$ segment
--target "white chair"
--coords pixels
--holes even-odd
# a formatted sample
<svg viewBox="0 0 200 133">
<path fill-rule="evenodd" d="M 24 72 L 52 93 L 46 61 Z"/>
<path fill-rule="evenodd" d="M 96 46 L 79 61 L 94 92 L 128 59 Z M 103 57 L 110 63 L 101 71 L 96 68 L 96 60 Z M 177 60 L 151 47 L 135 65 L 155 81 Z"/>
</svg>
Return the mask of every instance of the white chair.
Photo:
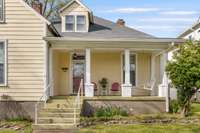
<svg viewBox="0 0 200 133">
<path fill-rule="evenodd" d="M 146 84 L 144 85 L 144 89 L 149 90 L 153 90 L 155 86 L 156 82 L 156 80 L 151 80 Z"/>
</svg>

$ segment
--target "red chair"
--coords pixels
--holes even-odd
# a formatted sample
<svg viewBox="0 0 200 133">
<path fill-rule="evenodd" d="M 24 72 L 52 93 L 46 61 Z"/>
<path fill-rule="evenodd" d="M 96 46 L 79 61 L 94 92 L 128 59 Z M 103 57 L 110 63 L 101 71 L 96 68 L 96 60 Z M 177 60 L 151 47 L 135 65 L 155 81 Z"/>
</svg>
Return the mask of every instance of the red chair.
<svg viewBox="0 0 200 133">
<path fill-rule="evenodd" d="M 99 90 L 97 88 L 97 84 L 94 82 L 91 83 L 94 85 L 94 91 L 95 91 Z"/>
<path fill-rule="evenodd" d="M 120 91 L 120 84 L 116 82 L 114 83 L 113 83 L 111 87 L 111 91 L 116 91 L 114 92 L 119 91 Z"/>
</svg>

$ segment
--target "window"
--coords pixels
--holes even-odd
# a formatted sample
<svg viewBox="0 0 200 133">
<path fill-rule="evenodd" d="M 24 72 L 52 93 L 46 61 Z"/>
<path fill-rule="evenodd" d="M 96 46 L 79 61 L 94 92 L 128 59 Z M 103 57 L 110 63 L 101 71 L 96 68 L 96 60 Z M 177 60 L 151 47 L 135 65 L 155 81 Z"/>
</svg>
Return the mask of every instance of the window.
<svg viewBox="0 0 200 133">
<path fill-rule="evenodd" d="M 0 41 L 0 85 L 6 85 L 6 65 L 7 67 L 6 62 L 7 64 L 6 59 L 6 42 L 4 41 Z"/>
<path fill-rule="evenodd" d="M 85 16 L 77 16 L 77 31 L 86 31 L 86 20 Z"/>
<path fill-rule="evenodd" d="M 64 31 L 69 32 L 85 32 L 87 31 L 86 22 L 87 22 L 86 20 L 86 16 L 82 15 L 76 15 L 78 16 L 74 15 L 68 15 L 66 16 L 65 17 L 65 26 L 64 30 L 65 29 Z"/>
<path fill-rule="evenodd" d="M 130 83 L 134 86 L 136 86 L 136 55 L 134 54 L 130 54 Z M 123 83 L 125 83 L 125 63 L 124 58 L 125 58 L 123 54 Z"/>
<path fill-rule="evenodd" d="M 68 31 L 75 31 L 75 20 L 74 16 L 70 15 L 68 15 L 67 17 L 66 15 L 65 22 L 65 30 Z"/>
<path fill-rule="evenodd" d="M 0 0 L 0 22 L 4 22 L 4 0 Z"/>
</svg>

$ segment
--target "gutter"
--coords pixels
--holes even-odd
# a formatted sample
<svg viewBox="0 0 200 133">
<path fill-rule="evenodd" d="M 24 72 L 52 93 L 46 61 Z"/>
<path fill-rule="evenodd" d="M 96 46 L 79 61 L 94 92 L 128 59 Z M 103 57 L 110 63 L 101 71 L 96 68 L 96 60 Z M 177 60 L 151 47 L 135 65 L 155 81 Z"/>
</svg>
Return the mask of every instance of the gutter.
<svg viewBox="0 0 200 133">
<path fill-rule="evenodd" d="M 146 39 L 142 38 L 140 39 L 130 38 L 90 38 L 86 37 L 88 38 L 72 37 L 44 37 L 44 40 L 49 41 L 80 41 L 95 42 L 95 41 L 98 42 L 122 42 L 120 41 L 125 42 L 141 42 L 146 43 L 144 42 L 149 43 L 167 43 L 174 42 L 176 44 L 185 42 L 185 39 L 169 38 L 144 38 Z"/>
</svg>

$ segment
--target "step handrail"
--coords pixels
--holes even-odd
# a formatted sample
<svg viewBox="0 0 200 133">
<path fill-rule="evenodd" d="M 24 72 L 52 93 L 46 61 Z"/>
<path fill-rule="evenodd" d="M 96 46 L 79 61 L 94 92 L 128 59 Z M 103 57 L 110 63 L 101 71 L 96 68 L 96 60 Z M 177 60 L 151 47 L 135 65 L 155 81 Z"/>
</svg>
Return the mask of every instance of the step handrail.
<svg viewBox="0 0 200 133">
<path fill-rule="evenodd" d="M 76 118 L 77 120 L 76 116 L 77 114 L 76 109 L 80 109 L 81 108 L 81 104 L 83 97 L 83 79 L 81 79 L 78 91 L 76 98 L 75 96 L 74 109 L 74 125 L 78 125 L 77 124 Z"/>
<path fill-rule="evenodd" d="M 35 105 L 35 124 L 38 124 L 38 105 L 42 102 L 44 101 L 44 105 L 45 107 L 48 99 L 49 94 L 48 94 L 51 87 L 51 84 L 49 84 L 46 88 L 42 95 Z M 43 99 L 44 99 L 44 100 L 43 101 Z"/>
</svg>

